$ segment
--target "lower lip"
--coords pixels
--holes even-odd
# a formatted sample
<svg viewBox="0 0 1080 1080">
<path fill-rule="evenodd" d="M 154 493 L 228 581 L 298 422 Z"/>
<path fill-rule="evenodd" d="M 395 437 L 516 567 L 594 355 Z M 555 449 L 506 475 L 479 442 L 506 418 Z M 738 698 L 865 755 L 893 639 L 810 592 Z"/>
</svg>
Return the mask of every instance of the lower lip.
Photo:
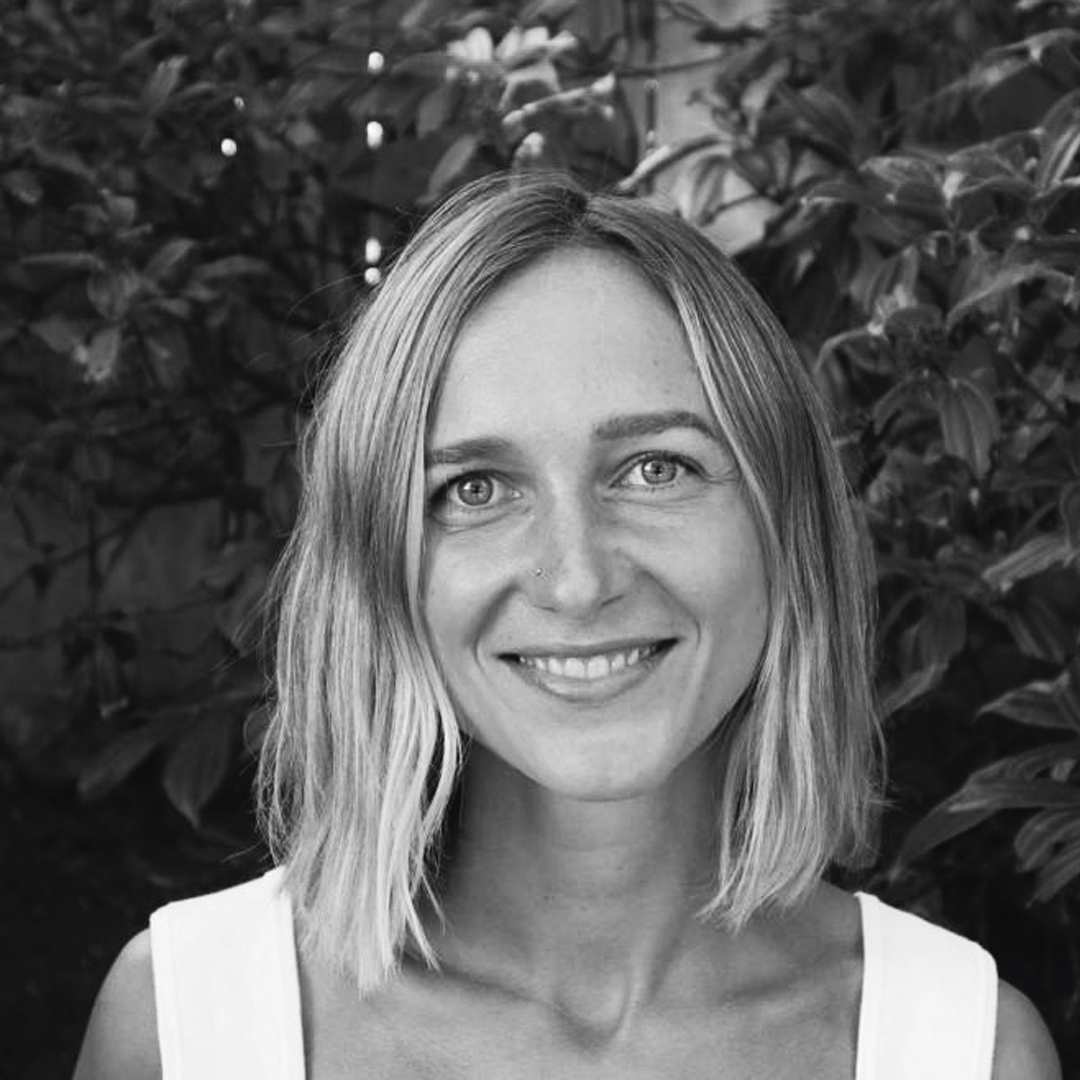
<svg viewBox="0 0 1080 1080">
<path fill-rule="evenodd" d="M 557 675 L 515 660 L 506 660 L 512 671 L 529 685 L 564 700 L 587 703 L 604 702 L 637 686 L 651 674 L 673 650 L 674 644 L 667 644 L 655 653 L 640 660 L 635 664 L 597 679 L 578 679 Z"/>
</svg>

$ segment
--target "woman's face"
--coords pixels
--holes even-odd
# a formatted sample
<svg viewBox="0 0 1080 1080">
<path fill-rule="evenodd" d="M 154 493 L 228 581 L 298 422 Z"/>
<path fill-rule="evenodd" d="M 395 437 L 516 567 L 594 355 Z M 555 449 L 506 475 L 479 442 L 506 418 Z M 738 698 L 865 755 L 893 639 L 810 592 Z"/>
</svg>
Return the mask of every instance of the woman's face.
<svg viewBox="0 0 1080 1080">
<path fill-rule="evenodd" d="M 748 684 L 764 644 L 768 611 L 764 558 L 731 456 L 719 437 L 679 323 L 639 273 L 610 253 L 567 249 L 545 257 L 502 285 L 468 320 L 452 354 L 429 435 L 423 603 L 433 647 L 464 729 L 497 756 L 542 787 L 581 799 L 617 799 L 643 793 L 664 784 L 705 741 Z"/>
</svg>

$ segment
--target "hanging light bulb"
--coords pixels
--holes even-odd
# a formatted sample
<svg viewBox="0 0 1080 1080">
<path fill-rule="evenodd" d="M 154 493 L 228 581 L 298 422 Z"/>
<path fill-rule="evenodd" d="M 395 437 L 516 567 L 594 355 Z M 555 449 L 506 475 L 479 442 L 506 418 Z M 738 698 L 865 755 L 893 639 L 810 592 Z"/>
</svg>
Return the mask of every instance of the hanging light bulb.
<svg viewBox="0 0 1080 1080">
<path fill-rule="evenodd" d="M 235 156 L 238 151 L 238 144 L 231 138 L 226 137 L 222 139 L 220 146 L 220 151 L 223 156 L 230 158 Z"/>
<path fill-rule="evenodd" d="M 382 146 L 384 139 L 385 131 L 383 125 L 378 121 L 372 120 L 367 122 L 366 127 L 366 136 L 367 146 L 371 149 L 377 149 Z"/>
<path fill-rule="evenodd" d="M 385 58 L 383 53 L 374 50 L 368 53 L 367 62 L 367 69 L 369 74 L 376 75 L 380 74 L 383 70 L 385 66 Z"/>
<path fill-rule="evenodd" d="M 378 263 L 382 256 L 382 246 L 380 241 L 374 237 L 370 237 L 366 240 L 365 247 L 365 260 L 367 264 L 374 265 Z"/>
</svg>

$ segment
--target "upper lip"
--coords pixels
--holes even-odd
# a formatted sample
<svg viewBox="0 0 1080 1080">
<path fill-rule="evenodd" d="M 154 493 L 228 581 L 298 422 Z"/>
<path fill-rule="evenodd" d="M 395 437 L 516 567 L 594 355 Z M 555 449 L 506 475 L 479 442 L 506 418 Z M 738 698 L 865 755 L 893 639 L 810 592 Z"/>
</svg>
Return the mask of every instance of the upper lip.
<svg viewBox="0 0 1080 1080">
<path fill-rule="evenodd" d="M 579 644 L 555 643 L 536 646 L 521 647 L 501 652 L 502 656 L 530 658 L 564 658 L 601 655 L 648 648 L 673 643 L 675 639 L 670 636 L 644 637 L 636 636 L 625 638 Z"/>
</svg>

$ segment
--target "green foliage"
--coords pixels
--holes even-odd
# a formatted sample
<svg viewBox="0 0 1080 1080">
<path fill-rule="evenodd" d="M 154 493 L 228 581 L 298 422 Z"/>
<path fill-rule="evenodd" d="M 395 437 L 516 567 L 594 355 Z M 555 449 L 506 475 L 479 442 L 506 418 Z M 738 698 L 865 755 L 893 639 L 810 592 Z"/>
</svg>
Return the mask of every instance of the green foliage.
<svg viewBox="0 0 1080 1080">
<path fill-rule="evenodd" d="M 768 295 L 835 404 L 853 482 L 866 508 L 878 555 L 883 699 L 894 730 L 921 715 L 939 725 L 987 725 L 1000 716 L 1026 729 L 985 738 L 1018 748 L 997 760 L 966 761 L 967 778 L 905 836 L 891 871 L 900 875 L 920 856 L 1003 810 L 1027 810 L 1013 832 L 1016 866 L 1035 873 L 1034 897 L 1043 901 L 1080 882 L 1080 321 L 1080 8 L 1069 4 L 794 3 L 766 34 L 730 50 L 703 102 L 716 122 L 716 135 L 695 162 L 685 207 L 705 227 L 721 212 L 733 176 L 768 208 L 762 237 L 741 253 L 742 262 Z M 909 813 L 918 796 L 941 798 L 954 780 L 923 760 L 924 792 L 895 791 Z"/>
<path fill-rule="evenodd" d="M 60 611 L 52 625 L 0 639 L 7 654 L 35 648 L 56 652 L 63 686 L 38 689 L 0 709 L 0 730 L 23 761 L 75 776 L 85 797 L 101 797 L 148 759 L 158 760 L 171 802 L 194 824 L 259 735 L 264 684 L 254 655 L 260 596 L 295 511 L 294 428 L 319 358 L 379 262 L 406 237 L 420 208 L 459 182 L 494 169 L 558 163 L 596 184 L 610 183 L 633 167 L 634 133 L 609 74 L 611 40 L 581 38 L 560 23 L 574 5 L 541 4 L 528 24 L 517 24 L 512 10 L 426 2 L 409 9 L 366 3 L 313 4 L 304 0 L 203 0 L 111 3 L 106 9 L 72 0 L 28 0 L 3 15 L 0 121 L 0 440 L 5 546 L 12 556 L 0 582 L 0 598 L 35 597 Z M 133 551 L 158 548 L 167 581 L 142 589 L 132 586 Z M 169 621 L 188 625 L 183 642 L 170 637 Z"/>
</svg>

